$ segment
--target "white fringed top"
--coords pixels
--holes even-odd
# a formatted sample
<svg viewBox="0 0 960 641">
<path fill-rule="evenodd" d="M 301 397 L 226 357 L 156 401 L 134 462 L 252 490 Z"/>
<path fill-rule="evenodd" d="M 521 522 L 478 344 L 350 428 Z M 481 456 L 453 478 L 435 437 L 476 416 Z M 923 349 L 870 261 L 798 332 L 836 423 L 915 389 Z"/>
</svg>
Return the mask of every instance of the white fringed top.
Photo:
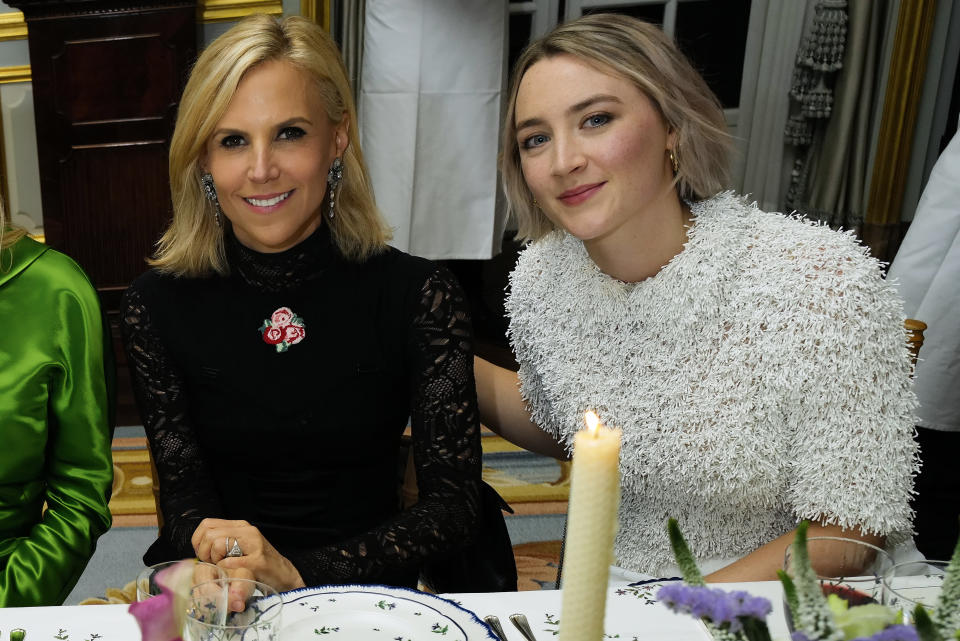
<svg viewBox="0 0 960 641">
<path fill-rule="evenodd" d="M 795 527 L 797 519 L 825 516 L 826 522 L 888 536 L 888 545 L 901 541 L 913 531 L 909 502 L 917 467 L 910 365 L 900 299 L 882 277 L 879 263 L 851 236 L 795 217 L 763 212 L 729 192 L 691 206 L 694 219 L 685 248 L 656 275 L 639 283 L 627 284 L 605 275 L 590 259 L 581 241 L 560 230 L 526 247 L 511 277 L 510 336 L 520 367 L 521 390 L 536 423 L 571 444 L 586 409 L 595 409 L 605 424 L 622 428 L 620 529 L 615 544 L 618 565 L 660 577 L 673 562 L 666 534 L 666 518 L 676 517 L 700 563 L 721 559 L 730 562 Z"/>
</svg>

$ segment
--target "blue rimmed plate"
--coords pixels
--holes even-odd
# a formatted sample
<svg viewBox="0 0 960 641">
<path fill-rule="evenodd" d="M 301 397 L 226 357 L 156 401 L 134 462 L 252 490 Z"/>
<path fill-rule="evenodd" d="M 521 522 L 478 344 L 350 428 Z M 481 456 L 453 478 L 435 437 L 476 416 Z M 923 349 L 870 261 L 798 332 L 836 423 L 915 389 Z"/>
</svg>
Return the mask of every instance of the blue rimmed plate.
<svg viewBox="0 0 960 641">
<path fill-rule="evenodd" d="M 486 625 L 473 613 L 448 600 L 410 589 L 376 585 L 335 585 L 295 590 L 283 594 L 284 604 L 281 631 L 283 641 L 317 641 L 321 639 L 361 639 L 375 641 L 488 641 L 497 639 Z"/>
</svg>

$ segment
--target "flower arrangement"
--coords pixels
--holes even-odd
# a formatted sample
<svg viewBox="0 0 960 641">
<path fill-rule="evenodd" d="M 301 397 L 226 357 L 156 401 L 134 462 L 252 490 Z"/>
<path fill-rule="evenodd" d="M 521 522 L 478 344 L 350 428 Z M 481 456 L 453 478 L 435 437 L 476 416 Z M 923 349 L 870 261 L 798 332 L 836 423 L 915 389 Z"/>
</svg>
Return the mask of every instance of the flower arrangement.
<svg viewBox="0 0 960 641">
<path fill-rule="evenodd" d="M 796 570 L 793 579 L 782 571 L 778 572 L 784 591 L 785 599 L 793 618 L 794 630 L 791 641 L 947 641 L 960 638 L 960 542 L 955 550 L 948 567 L 939 600 L 932 613 L 919 604 L 913 612 L 913 625 L 902 624 L 902 615 L 878 604 L 852 606 L 835 594 L 825 597 L 811 564 L 807 550 L 807 530 L 810 524 L 805 520 L 798 527 L 792 547 Z M 771 641 L 766 619 L 772 609 L 768 600 L 741 592 L 728 592 L 721 589 L 707 587 L 675 519 L 669 519 L 668 531 L 675 558 L 685 583 L 665 584 L 658 592 L 658 599 L 673 611 L 689 614 L 702 620 L 717 641 Z"/>
</svg>

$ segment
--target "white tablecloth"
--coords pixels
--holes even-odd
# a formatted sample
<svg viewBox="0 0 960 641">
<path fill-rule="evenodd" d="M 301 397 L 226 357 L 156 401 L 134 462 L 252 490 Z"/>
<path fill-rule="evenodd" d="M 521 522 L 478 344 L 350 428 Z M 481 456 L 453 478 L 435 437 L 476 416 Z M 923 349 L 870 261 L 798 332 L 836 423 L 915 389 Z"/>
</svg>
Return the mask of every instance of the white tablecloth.
<svg viewBox="0 0 960 641">
<path fill-rule="evenodd" d="M 24 628 L 27 632 L 26 641 L 60 639 L 70 641 L 134 641 L 140 638 L 138 626 L 125 605 L 102 605 L 0 609 L 0 638 L 6 639 L 11 629 Z M 610 587 L 608 591 L 605 628 L 608 635 L 627 641 L 635 639 L 681 641 L 708 641 L 709 635 L 690 617 L 673 614 L 655 600 L 657 586 L 653 584 L 636 587 Z M 497 614 L 509 641 L 523 641 L 522 637 L 508 619 L 512 613 L 522 613 L 526 615 L 538 640 L 552 639 L 557 627 L 556 621 L 562 619 L 560 592 L 547 590 L 512 593 L 466 594 L 443 595 L 482 617 L 489 614 Z M 754 595 L 769 598 L 775 610 L 768 619 L 773 639 L 789 639 L 784 619 L 780 584 L 775 582 L 724 584 L 724 589 L 743 589 Z"/>
<path fill-rule="evenodd" d="M 659 584 L 648 584 L 635 587 L 612 587 L 608 589 L 605 622 L 605 631 L 609 638 L 618 638 L 624 640 L 709 641 L 710 637 L 706 630 L 690 616 L 674 614 L 655 600 Z M 467 594 L 442 595 L 459 603 L 482 618 L 491 613 L 498 617 L 509 641 L 524 641 L 522 636 L 509 620 L 509 615 L 522 612 L 527 618 L 538 640 L 553 639 L 557 626 L 554 622 L 562 619 L 561 604 L 561 591 L 545 590 L 513 593 Z M 773 639 L 790 639 L 784 616 L 781 585 L 777 582 L 721 584 L 714 586 L 727 590 L 745 590 L 754 595 L 768 598 L 774 608 L 767 622 Z"/>
</svg>

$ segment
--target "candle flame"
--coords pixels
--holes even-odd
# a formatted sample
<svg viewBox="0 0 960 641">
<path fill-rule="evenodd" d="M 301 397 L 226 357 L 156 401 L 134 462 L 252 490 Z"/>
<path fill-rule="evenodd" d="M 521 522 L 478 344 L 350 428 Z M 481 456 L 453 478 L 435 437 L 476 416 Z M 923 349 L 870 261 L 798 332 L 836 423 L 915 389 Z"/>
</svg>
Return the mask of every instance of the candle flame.
<svg viewBox="0 0 960 641">
<path fill-rule="evenodd" d="M 597 415 L 591 410 L 584 413 L 584 420 L 591 436 L 596 436 L 600 421 Z"/>
</svg>

